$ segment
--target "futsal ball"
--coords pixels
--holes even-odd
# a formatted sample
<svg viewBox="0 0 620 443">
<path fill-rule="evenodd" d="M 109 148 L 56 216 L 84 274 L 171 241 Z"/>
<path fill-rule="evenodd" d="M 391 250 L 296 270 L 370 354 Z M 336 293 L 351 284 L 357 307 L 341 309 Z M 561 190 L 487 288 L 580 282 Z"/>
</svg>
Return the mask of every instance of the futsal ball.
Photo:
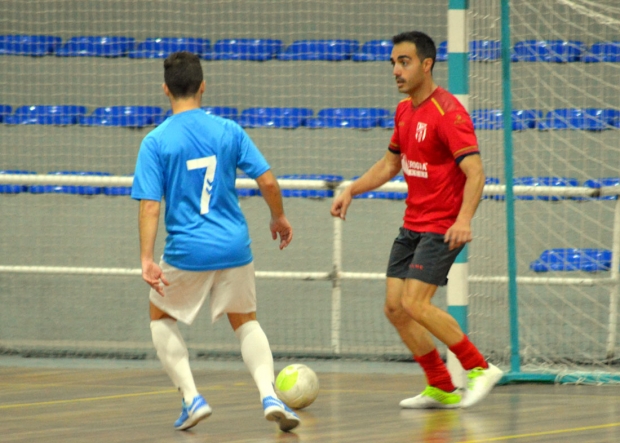
<svg viewBox="0 0 620 443">
<path fill-rule="evenodd" d="M 319 392 L 319 383 L 318 378 L 315 372 L 307 366 L 302 364 L 292 364 L 281 370 L 276 379 L 275 390 L 278 398 L 291 408 L 296 409 L 301 409 L 306 407 L 313 403 L 317 397 Z"/>
</svg>

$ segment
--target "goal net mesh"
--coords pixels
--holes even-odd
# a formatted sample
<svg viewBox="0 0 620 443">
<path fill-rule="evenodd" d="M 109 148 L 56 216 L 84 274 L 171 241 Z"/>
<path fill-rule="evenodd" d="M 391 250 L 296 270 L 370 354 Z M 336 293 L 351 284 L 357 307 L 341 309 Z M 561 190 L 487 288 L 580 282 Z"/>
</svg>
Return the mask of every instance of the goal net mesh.
<svg viewBox="0 0 620 443">
<path fill-rule="evenodd" d="M 615 184 L 620 174 L 618 124 L 603 116 L 606 111 L 620 108 L 620 64 L 602 59 L 595 49 L 602 42 L 617 41 L 620 10 L 615 2 L 555 0 L 548 2 L 525 1 L 511 2 L 510 29 L 513 60 L 510 65 L 513 119 L 517 119 L 517 111 L 537 110 L 536 127 L 512 131 L 514 184 L 526 185 L 593 186 L 597 183 Z M 610 285 L 610 253 L 613 248 L 615 197 L 600 199 L 569 197 L 517 195 L 514 205 L 518 292 L 519 355 L 525 371 L 564 374 L 577 371 L 618 373 L 618 341 L 615 300 L 618 284 Z M 476 240 L 471 245 L 470 274 L 479 278 L 470 284 L 471 338 L 485 353 L 502 364 L 509 364 L 512 351 L 508 319 L 511 314 L 507 299 L 508 284 L 483 281 L 484 277 L 506 275 L 506 200 L 491 197 L 481 203 L 475 223 Z M 499 60 L 470 63 L 471 109 L 502 110 L 502 68 Z M 483 1 L 471 6 L 470 39 L 499 41 L 501 28 L 499 2 Z M 489 129 L 477 131 L 487 174 L 505 184 L 503 131 L 491 128 L 492 123 L 479 121 Z M 606 259 L 589 259 L 587 249 L 600 252 Z M 540 282 L 541 278 L 550 278 L 554 284 Z M 592 280 L 588 286 L 579 280 Z M 583 257 L 575 262 L 572 257 Z"/>
</svg>

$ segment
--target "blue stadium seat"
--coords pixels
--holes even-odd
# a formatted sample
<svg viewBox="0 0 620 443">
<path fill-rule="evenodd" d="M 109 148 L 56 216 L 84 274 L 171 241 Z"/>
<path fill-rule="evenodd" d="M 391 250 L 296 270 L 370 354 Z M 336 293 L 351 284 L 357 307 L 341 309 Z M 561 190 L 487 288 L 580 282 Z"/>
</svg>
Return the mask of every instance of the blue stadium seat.
<svg viewBox="0 0 620 443">
<path fill-rule="evenodd" d="M 543 251 L 538 259 L 530 262 L 530 269 L 535 272 L 562 271 L 582 271 L 589 272 L 608 271 L 611 267 L 612 252 L 610 250 L 590 248 L 556 248 Z"/>
<path fill-rule="evenodd" d="M 44 56 L 53 53 L 60 45 L 62 41 L 61 37 L 49 35 L 0 35 L 0 55 L 13 55 L 36 56 Z"/>
<path fill-rule="evenodd" d="M 238 115 L 238 111 L 235 107 L 212 106 L 204 106 L 206 107 L 201 107 L 207 114 L 214 115 L 233 120 L 236 120 Z M 162 114 L 154 118 L 153 124 L 158 125 L 161 123 L 172 114 L 172 110 L 168 109 L 165 114 Z"/>
<path fill-rule="evenodd" d="M 119 57 L 126 56 L 129 51 L 135 46 L 135 38 L 131 37 L 117 36 L 77 36 L 71 38 L 64 44 L 56 50 L 55 55 L 65 57 L 78 57 L 82 56 L 93 57 Z"/>
<path fill-rule="evenodd" d="M 313 60 L 340 61 L 349 59 L 359 48 L 359 43 L 357 40 L 335 39 L 333 40 L 299 40 L 294 42 L 290 45 L 282 52 L 277 55 L 278 60 Z"/>
<path fill-rule="evenodd" d="M 237 60 L 266 61 L 272 59 L 281 51 L 284 45 L 282 40 L 270 39 L 223 39 L 217 41 L 213 46 L 211 51 L 204 54 L 203 58 L 207 60 Z"/>
<path fill-rule="evenodd" d="M 180 51 L 185 51 L 193 53 L 201 57 L 209 51 L 210 41 L 207 39 L 179 37 L 181 38 L 169 37 L 161 38 L 148 38 L 144 41 L 139 43 L 136 48 L 130 51 L 128 55 L 129 58 L 165 58 L 172 53 Z"/>
<path fill-rule="evenodd" d="M 308 108 L 280 108 L 275 107 L 271 108 L 250 108 L 243 110 L 236 121 L 244 128 L 273 127 L 276 128 L 296 128 L 302 126 L 307 118 L 313 115 L 313 111 Z"/>
<path fill-rule="evenodd" d="M 600 42 L 594 43 L 586 53 L 582 57 L 582 61 L 586 63 L 607 62 L 620 62 L 620 41 L 612 41 L 608 42 Z"/>
<path fill-rule="evenodd" d="M 132 186 L 112 186 L 110 187 L 102 187 L 102 193 L 107 196 L 131 196 Z M 126 177 L 133 177 L 133 174 L 131 174 Z"/>
<path fill-rule="evenodd" d="M 379 125 L 382 118 L 388 117 L 390 113 L 387 109 L 373 108 L 327 108 L 319 111 L 316 118 L 310 118 L 305 121 L 305 126 L 312 128 L 329 128 L 340 127 L 347 128 L 368 129 Z"/>
<path fill-rule="evenodd" d="M 166 112 L 154 117 L 153 122 L 154 125 L 157 126 L 167 119 L 168 117 L 172 115 L 172 110 L 170 109 L 169 108 Z"/>
<path fill-rule="evenodd" d="M 238 189 L 236 190 L 238 198 L 244 198 L 256 196 L 260 196 L 261 195 L 258 189 Z"/>
<path fill-rule="evenodd" d="M 0 194 L 17 194 L 23 192 L 27 192 L 28 186 L 24 185 L 8 184 L 0 184 Z M 0 175 L 9 174 L 37 174 L 33 171 L 21 170 L 0 170 Z"/>
<path fill-rule="evenodd" d="M 9 105 L 4 105 L 0 104 L 0 123 L 4 122 L 5 117 L 10 115 L 12 112 L 12 107 Z"/>
<path fill-rule="evenodd" d="M 354 53 L 351 58 L 354 61 L 389 61 L 391 56 L 391 52 L 393 45 L 391 40 L 372 40 L 364 43 L 359 52 Z"/>
<path fill-rule="evenodd" d="M 513 185 L 536 186 L 555 186 L 560 187 L 575 186 L 573 187 L 579 186 L 578 180 L 574 178 L 552 177 L 536 177 L 527 176 L 523 177 L 517 177 L 513 178 Z M 535 200 L 535 199 L 547 201 L 557 201 L 565 199 L 567 197 L 547 196 L 539 196 L 517 195 L 514 199 L 521 200 Z"/>
<path fill-rule="evenodd" d="M 574 62 L 579 61 L 586 50 L 586 46 L 583 42 L 574 40 L 526 40 L 517 42 L 514 46 L 510 61 L 517 62 L 525 61 L 530 62 L 539 62 L 537 61 L 559 63 Z"/>
<path fill-rule="evenodd" d="M 501 42 L 492 40 L 474 40 L 469 42 L 469 61 L 491 61 L 498 60 L 501 56 Z M 436 62 L 443 62 L 448 60 L 448 41 L 442 41 L 437 45 L 436 58 Z"/>
<path fill-rule="evenodd" d="M 575 127 L 571 127 L 570 122 L 572 118 L 576 120 L 583 116 L 581 109 L 572 109 L 567 108 L 563 109 L 557 109 L 548 112 L 545 117 L 540 123 L 538 127 L 541 130 L 578 129 Z"/>
<path fill-rule="evenodd" d="M 471 111 L 472 121 L 476 130 L 500 130 L 504 128 L 503 119 L 503 111 L 498 109 L 480 109 Z M 537 127 L 538 122 L 542 119 L 542 111 L 538 110 L 513 110 L 511 114 L 512 116 L 512 127 L 513 131 L 520 131 Z"/>
<path fill-rule="evenodd" d="M 436 51 L 436 62 L 443 62 L 448 60 L 448 52 L 447 41 L 443 41 L 437 46 Z"/>
<path fill-rule="evenodd" d="M 474 40 L 469 42 L 469 61 L 495 61 L 501 59 L 501 42 L 493 40 Z"/>
<path fill-rule="evenodd" d="M 357 195 L 353 198 L 358 199 L 374 199 L 397 200 L 405 200 L 408 194 L 407 191 L 403 192 L 389 191 L 378 191 L 375 190 Z M 389 181 L 394 182 L 405 182 L 405 178 L 401 175 L 398 175 Z M 350 180 L 356 180 L 360 176 L 355 176 Z"/>
<path fill-rule="evenodd" d="M 620 127 L 620 110 L 604 108 L 585 108 L 584 111 L 585 116 L 584 125 L 585 125 L 584 129 L 589 130 L 601 130 L 610 129 L 613 127 Z"/>
<path fill-rule="evenodd" d="M 4 119 L 5 124 L 18 125 L 26 124 L 31 125 L 58 125 L 63 126 L 77 124 L 80 117 L 84 116 L 87 112 L 86 106 L 70 105 L 33 105 L 31 106 L 22 106 L 16 109 L 12 115 L 7 115 Z"/>
<path fill-rule="evenodd" d="M 617 126 L 619 111 L 612 109 L 588 108 L 564 108 L 550 111 L 537 127 L 541 130 L 549 130 L 566 129 L 596 131 L 608 129 L 613 126 Z"/>
<path fill-rule="evenodd" d="M 296 197 L 318 199 L 333 197 L 335 191 L 331 190 L 312 190 L 286 189 L 282 184 L 282 197 Z M 288 175 L 284 175 L 278 176 L 278 179 L 312 180 L 323 180 L 335 184 L 342 181 L 344 177 L 337 175 L 311 174 L 290 174 Z"/>
<path fill-rule="evenodd" d="M 35 194 L 61 193 L 66 194 L 85 195 L 89 196 L 101 194 L 103 188 L 92 186 L 60 185 L 35 185 L 29 187 L 29 192 Z M 96 176 L 110 176 L 111 174 L 106 172 L 92 171 L 54 171 L 47 173 L 53 175 L 67 175 Z"/>
<path fill-rule="evenodd" d="M 531 109 L 524 110 L 512 110 L 512 127 L 513 131 L 519 131 L 536 128 L 541 120 L 543 119 L 543 113 L 541 110 Z"/>
<path fill-rule="evenodd" d="M 63 186 L 53 185 L 33 185 L 29 187 L 28 191 L 33 194 L 51 194 L 53 193 L 60 194 L 64 193 Z"/>
<path fill-rule="evenodd" d="M 470 114 L 475 130 L 496 130 L 503 129 L 503 114 L 502 110 L 496 109 L 479 109 L 475 110 L 472 110 Z"/>
<path fill-rule="evenodd" d="M 109 196 L 129 196 L 131 195 L 132 187 L 122 187 L 118 186 L 120 187 L 103 187 L 102 190 L 103 194 Z"/>
<path fill-rule="evenodd" d="M 602 117 L 606 124 L 613 128 L 620 128 L 620 109 L 602 109 Z"/>
<path fill-rule="evenodd" d="M 607 178 L 590 179 L 584 182 L 584 186 L 592 188 L 597 189 L 604 187 L 612 186 L 620 188 L 620 177 L 609 177 Z M 619 196 L 615 195 L 608 195 L 610 196 L 605 196 L 594 198 L 596 200 L 617 200 Z"/>
<path fill-rule="evenodd" d="M 91 115 L 80 117 L 79 123 L 84 126 L 105 126 L 128 127 L 143 127 L 153 125 L 155 121 L 163 112 L 162 108 L 150 106 L 113 106 L 111 107 L 102 107 L 95 109 Z"/>
<path fill-rule="evenodd" d="M 201 108 L 208 114 L 213 115 L 229 119 L 234 120 L 238 117 L 238 112 L 237 108 L 232 107 L 218 106 L 205 106 Z"/>
<path fill-rule="evenodd" d="M 379 126 L 386 129 L 394 129 L 395 125 L 394 119 L 394 115 L 390 115 L 390 116 L 382 118 L 380 121 Z"/>
</svg>

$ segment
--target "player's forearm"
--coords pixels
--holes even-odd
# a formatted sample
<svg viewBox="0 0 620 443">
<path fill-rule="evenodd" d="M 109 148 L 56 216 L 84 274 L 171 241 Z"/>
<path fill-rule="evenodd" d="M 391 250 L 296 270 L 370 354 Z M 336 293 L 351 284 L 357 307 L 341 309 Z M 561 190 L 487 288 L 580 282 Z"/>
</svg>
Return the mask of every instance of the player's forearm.
<svg viewBox="0 0 620 443">
<path fill-rule="evenodd" d="M 268 186 L 261 190 L 262 195 L 268 206 L 271 214 L 271 217 L 275 219 L 280 217 L 284 215 L 283 203 L 279 186 L 278 186 L 276 182 L 275 186 Z"/>
<path fill-rule="evenodd" d="M 276 218 L 281 217 L 284 213 L 281 191 L 278 183 L 275 177 L 270 171 L 268 171 L 256 179 L 260 191 L 270 210 L 272 218 Z"/>
<path fill-rule="evenodd" d="M 153 261 L 154 249 L 158 226 L 160 211 L 160 203 L 155 201 L 145 200 L 140 201 L 139 218 L 140 257 L 142 263 L 150 261 Z"/>
<path fill-rule="evenodd" d="M 379 187 L 393 178 L 400 170 L 400 163 L 389 157 L 387 155 L 393 156 L 395 154 L 386 154 L 386 156 L 378 161 L 365 173 L 351 184 L 348 188 L 352 196 L 358 195 L 370 191 Z"/>
<path fill-rule="evenodd" d="M 458 220 L 469 222 L 473 219 L 475 213 L 481 198 L 485 182 L 484 172 L 480 169 L 473 172 L 467 176 L 466 182 L 464 187 L 463 200 L 461 208 L 457 217 Z"/>
</svg>

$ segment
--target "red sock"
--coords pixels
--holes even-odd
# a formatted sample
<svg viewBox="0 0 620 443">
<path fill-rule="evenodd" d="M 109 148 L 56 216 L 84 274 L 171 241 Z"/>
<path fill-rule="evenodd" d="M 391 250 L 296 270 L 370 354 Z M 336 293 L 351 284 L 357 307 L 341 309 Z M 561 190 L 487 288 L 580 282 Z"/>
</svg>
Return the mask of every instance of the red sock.
<svg viewBox="0 0 620 443">
<path fill-rule="evenodd" d="M 465 334 L 464 338 L 458 343 L 448 348 L 452 352 L 453 352 L 465 370 L 470 370 L 477 367 L 488 368 L 488 364 L 482 355 L 475 346 L 471 343 Z"/>
<path fill-rule="evenodd" d="M 456 389 L 452 382 L 451 377 L 437 350 L 435 348 L 434 350 L 422 356 L 414 356 L 414 358 L 420 365 L 424 371 L 429 385 L 450 393 Z"/>
</svg>

